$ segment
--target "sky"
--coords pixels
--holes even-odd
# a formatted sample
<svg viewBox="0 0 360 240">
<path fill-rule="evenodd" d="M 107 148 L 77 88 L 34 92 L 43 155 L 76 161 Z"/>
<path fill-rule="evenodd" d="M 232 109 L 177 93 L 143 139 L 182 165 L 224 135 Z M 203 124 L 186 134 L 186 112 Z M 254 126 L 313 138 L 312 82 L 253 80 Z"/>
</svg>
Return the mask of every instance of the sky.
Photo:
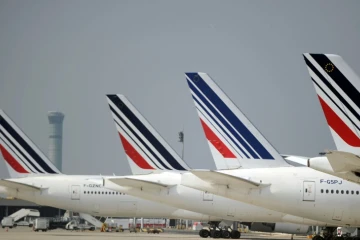
<svg viewBox="0 0 360 240">
<path fill-rule="evenodd" d="M 62 111 L 65 115 L 63 135 L 63 172 L 67 174 L 130 174 L 130 170 L 105 98 L 105 94 L 121 93 L 126 96 L 170 144 L 180 154 L 182 145 L 178 142 L 178 132 L 184 128 L 185 136 L 185 161 L 193 168 L 215 168 L 184 77 L 184 72 L 191 71 L 207 72 L 273 145 L 281 153 L 308 156 L 314 156 L 327 149 L 336 149 L 302 57 L 303 52 L 332 53 L 341 55 L 355 71 L 360 71 L 360 30 L 360 1 L 284 1 L 229 1 L 188 0 L 118 1 L 67 0 L 59 1 L 37 0 L 0 0 L 0 106 L 39 147 L 44 153 L 48 153 L 48 111 Z M 9 177 L 4 161 L 0 161 L 0 177 Z"/>
</svg>

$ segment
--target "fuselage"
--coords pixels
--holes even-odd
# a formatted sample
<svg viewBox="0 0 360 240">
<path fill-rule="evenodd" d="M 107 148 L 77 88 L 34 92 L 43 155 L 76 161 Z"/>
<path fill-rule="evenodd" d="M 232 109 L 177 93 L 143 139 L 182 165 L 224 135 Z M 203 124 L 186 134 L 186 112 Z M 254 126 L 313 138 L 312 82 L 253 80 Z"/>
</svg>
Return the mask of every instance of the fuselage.
<svg viewBox="0 0 360 240">
<path fill-rule="evenodd" d="M 114 191 L 103 187 L 103 178 L 100 176 L 86 176 L 54 175 L 50 176 L 28 177 L 24 178 L 8 179 L 14 182 L 35 186 L 42 189 L 33 191 L 6 187 L 2 189 L 9 195 L 21 199 L 33 202 L 40 205 L 50 206 L 63 209 L 99 216 L 134 217 L 165 218 L 177 218 L 190 219 L 204 221 L 220 221 L 221 219 L 215 218 L 207 215 L 189 211 L 134 197 L 123 192 Z"/>
<path fill-rule="evenodd" d="M 358 205 L 360 198 L 360 186 L 328 174 L 322 173 L 306 167 L 290 168 L 268 168 L 248 169 L 226 170 L 220 172 L 257 182 L 270 185 L 257 188 L 235 188 L 223 185 L 207 185 L 200 181 L 194 181 L 195 178 L 189 172 L 183 175 L 183 184 L 197 189 L 206 190 L 218 195 L 281 212 L 328 223 L 334 226 L 360 226 L 360 212 Z"/>
<path fill-rule="evenodd" d="M 214 216 L 227 220 L 236 221 L 259 222 L 288 222 L 296 224 L 317 225 L 327 225 L 325 223 L 291 215 L 248 204 L 202 191 L 194 189 L 181 185 L 181 180 L 182 174 L 172 172 L 154 173 L 153 174 L 130 176 L 131 178 L 162 184 L 169 186 L 168 188 L 149 188 L 143 187 L 139 188 L 133 187 L 126 187 L 116 184 L 111 181 L 112 177 L 106 178 L 105 185 L 108 188 L 116 191 L 120 191 L 135 196 L 153 201 L 160 202 L 172 206 L 201 213 L 205 213 Z M 122 177 L 115 177 L 118 178 L 128 178 L 129 176 L 124 176 Z"/>
</svg>

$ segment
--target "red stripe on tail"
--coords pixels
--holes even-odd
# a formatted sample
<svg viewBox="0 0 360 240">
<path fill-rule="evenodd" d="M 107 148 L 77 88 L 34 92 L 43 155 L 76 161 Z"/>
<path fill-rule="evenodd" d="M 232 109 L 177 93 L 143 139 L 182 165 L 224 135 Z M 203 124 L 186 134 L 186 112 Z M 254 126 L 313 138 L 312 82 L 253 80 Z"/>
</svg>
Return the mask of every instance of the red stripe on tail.
<svg viewBox="0 0 360 240">
<path fill-rule="evenodd" d="M 349 145 L 353 147 L 360 147 L 360 139 L 342 120 L 327 104 L 319 95 L 318 97 L 323 110 L 329 126 Z"/>
<path fill-rule="evenodd" d="M 125 151 L 128 157 L 130 157 L 136 164 L 138 166 L 143 169 L 154 169 L 153 167 L 148 164 L 145 160 L 125 138 L 119 133 L 119 135 Z"/>
<path fill-rule="evenodd" d="M 200 119 L 203 129 L 205 133 L 206 137 L 217 150 L 221 153 L 224 158 L 236 158 L 236 157 L 232 152 L 216 135 L 207 125 L 202 119 Z"/>
<path fill-rule="evenodd" d="M 0 149 L 3 156 L 5 160 L 16 172 L 21 173 L 29 173 L 29 172 L 25 170 L 11 154 L 0 144 Z"/>
</svg>

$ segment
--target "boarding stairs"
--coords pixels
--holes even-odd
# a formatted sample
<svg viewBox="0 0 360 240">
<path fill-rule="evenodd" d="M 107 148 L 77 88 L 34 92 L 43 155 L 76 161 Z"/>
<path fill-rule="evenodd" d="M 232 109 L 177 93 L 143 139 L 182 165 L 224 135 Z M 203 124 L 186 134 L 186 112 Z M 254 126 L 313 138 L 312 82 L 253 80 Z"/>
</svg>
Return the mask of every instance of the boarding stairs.
<svg viewBox="0 0 360 240">
<path fill-rule="evenodd" d="M 28 216 L 37 217 L 41 216 L 40 215 L 40 212 L 38 210 L 32 209 L 26 209 L 24 208 L 14 213 L 9 216 L 10 217 L 14 218 L 15 223 L 16 222 L 21 219 Z"/>
<path fill-rule="evenodd" d="M 89 214 L 83 213 L 79 213 L 79 216 L 83 219 L 92 224 L 97 228 L 101 228 L 106 220 L 108 218 L 106 217 L 95 217 Z"/>
</svg>

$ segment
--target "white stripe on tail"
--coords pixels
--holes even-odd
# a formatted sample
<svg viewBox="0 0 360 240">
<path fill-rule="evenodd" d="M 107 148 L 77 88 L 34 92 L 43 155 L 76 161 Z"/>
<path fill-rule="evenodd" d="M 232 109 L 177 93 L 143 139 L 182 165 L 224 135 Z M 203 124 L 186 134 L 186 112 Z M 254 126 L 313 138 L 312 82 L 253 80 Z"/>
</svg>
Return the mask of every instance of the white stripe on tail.
<svg viewBox="0 0 360 240">
<path fill-rule="evenodd" d="M 340 56 L 332 54 L 315 54 L 305 53 L 304 58 L 325 116 L 329 127 L 337 148 L 337 150 L 353 153 L 359 156 L 360 152 L 360 79 L 356 74 Z"/>
<path fill-rule="evenodd" d="M 186 79 L 191 93 L 207 140 L 216 165 L 218 169 L 228 169 L 242 167 L 248 168 L 257 167 L 268 167 L 289 166 L 283 158 L 262 135 L 230 99 L 210 77 L 207 73 L 192 72 L 194 73 L 186 73 Z"/>
<path fill-rule="evenodd" d="M 125 96 L 118 94 L 120 95 L 107 95 L 107 100 L 118 132 L 129 163 L 133 174 L 142 174 L 163 171 L 184 171 L 190 169 L 187 165 L 160 135 L 129 101 Z"/>
<path fill-rule="evenodd" d="M 0 149 L 9 171 L 11 177 L 21 177 L 32 176 L 42 174 L 59 174 L 60 172 L 51 162 L 40 150 L 23 132 L 6 114 L 3 110 L 0 110 Z"/>
</svg>

